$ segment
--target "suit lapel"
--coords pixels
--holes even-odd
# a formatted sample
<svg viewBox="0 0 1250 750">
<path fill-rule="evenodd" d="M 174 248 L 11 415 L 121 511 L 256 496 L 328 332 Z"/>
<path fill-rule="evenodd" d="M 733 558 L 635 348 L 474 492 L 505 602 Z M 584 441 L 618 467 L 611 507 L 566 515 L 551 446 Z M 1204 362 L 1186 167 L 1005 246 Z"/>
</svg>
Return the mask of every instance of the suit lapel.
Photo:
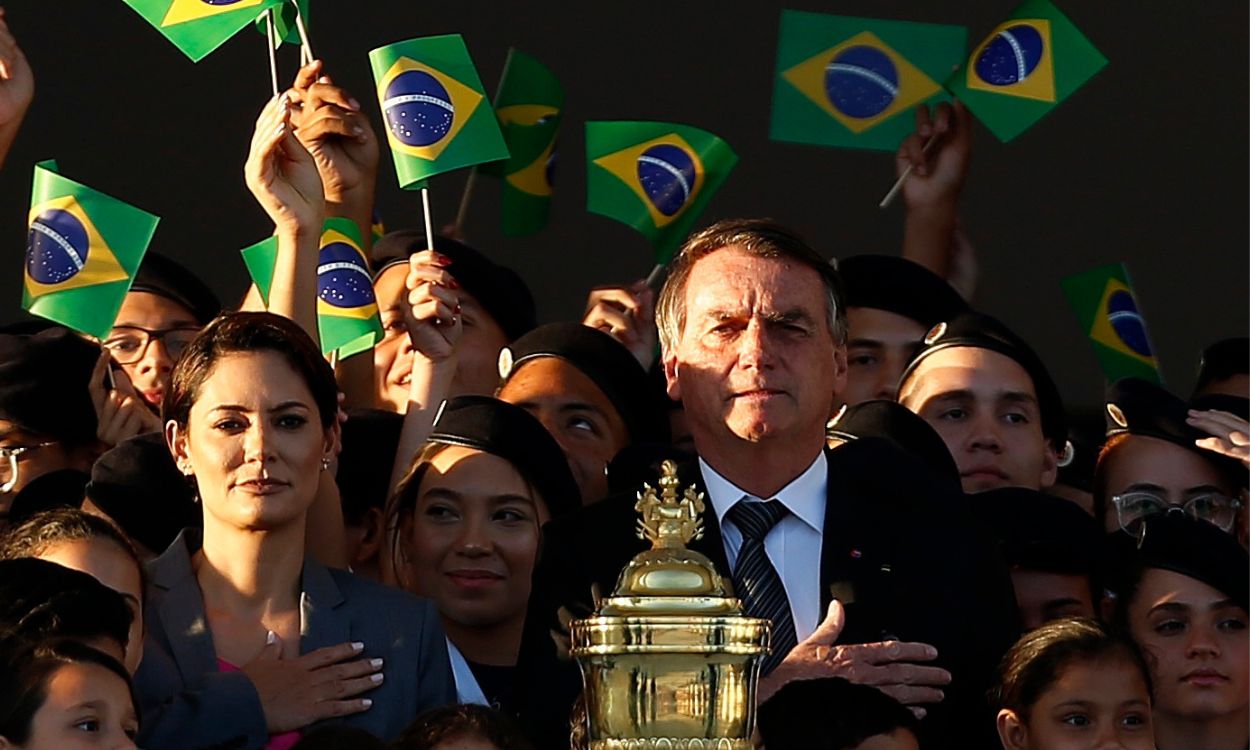
<svg viewBox="0 0 1250 750">
<path fill-rule="evenodd" d="M 207 624 L 202 595 L 191 565 L 190 545 L 198 546 L 199 540 L 195 532 L 188 530 L 182 533 L 165 553 L 151 564 L 150 573 L 153 585 L 166 590 L 157 612 L 161 627 L 169 643 L 170 649 L 185 684 L 196 684 L 202 675 L 218 672 L 215 649 Z"/>
<path fill-rule="evenodd" d="M 350 624 L 347 614 L 341 607 L 345 600 L 340 589 L 328 569 L 310 558 L 306 558 L 301 577 L 301 653 L 307 653 L 321 648 L 346 642 L 351 639 Z"/>
</svg>

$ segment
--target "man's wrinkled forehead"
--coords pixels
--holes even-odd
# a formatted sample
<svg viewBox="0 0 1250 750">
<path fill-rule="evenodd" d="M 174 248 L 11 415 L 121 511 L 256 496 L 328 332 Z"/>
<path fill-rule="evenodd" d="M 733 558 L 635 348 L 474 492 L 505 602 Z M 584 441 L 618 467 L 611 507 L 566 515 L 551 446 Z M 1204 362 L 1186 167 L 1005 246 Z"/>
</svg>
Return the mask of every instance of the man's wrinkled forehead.
<svg viewBox="0 0 1250 750">
<path fill-rule="evenodd" d="M 782 256 L 773 257 L 751 254 L 736 246 L 728 246 L 702 257 L 692 266 L 685 290 L 685 298 L 687 319 L 728 312 L 743 314 L 774 314 L 802 311 L 819 318 L 826 302 L 823 282 L 816 271 Z"/>
</svg>

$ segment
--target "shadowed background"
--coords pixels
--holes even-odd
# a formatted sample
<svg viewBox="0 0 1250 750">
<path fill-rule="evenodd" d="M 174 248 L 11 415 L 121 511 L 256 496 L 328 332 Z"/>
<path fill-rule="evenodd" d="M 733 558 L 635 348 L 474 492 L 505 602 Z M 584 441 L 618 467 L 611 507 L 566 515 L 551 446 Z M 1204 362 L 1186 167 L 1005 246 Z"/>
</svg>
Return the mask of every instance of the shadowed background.
<svg viewBox="0 0 1250 750">
<path fill-rule="evenodd" d="M 1248 3 L 1226 0 L 1184 4 L 1159 0 L 1065 0 L 1060 5 L 1111 63 L 1036 127 L 1004 145 L 978 124 L 960 215 L 978 250 L 981 277 L 975 304 L 1014 326 L 1047 360 L 1069 404 L 1100 403 L 1103 383 L 1092 350 L 1062 294 L 1059 279 L 1102 263 L 1126 260 L 1170 389 L 1188 393 L 1202 346 L 1216 338 L 1246 334 L 1250 233 L 1247 220 Z M 625 226 L 586 212 L 582 123 L 589 119 L 653 119 L 686 123 L 708 129 L 728 141 L 742 159 L 699 223 L 732 216 L 771 216 L 803 233 L 825 256 L 899 252 L 903 201 L 883 212 L 875 206 L 893 180 L 892 155 L 772 142 L 767 138 L 780 3 L 502 1 L 312 0 L 312 41 L 328 72 L 363 103 L 385 143 L 367 58 L 369 49 L 414 36 L 462 32 L 488 91 L 493 91 L 510 44 L 538 57 L 558 75 L 567 92 L 551 224 L 542 234 L 521 240 L 503 238 L 498 227 L 498 182 L 479 178 L 466 227 L 469 242 L 524 275 L 538 299 L 540 321 L 579 317 L 589 286 L 641 279 L 653 265 L 644 239 Z M 268 235 L 272 227 L 243 184 L 242 169 L 256 113 L 271 93 L 263 38 L 248 28 L 195 66 L 120 0 L 6 0 L 7 20 L 36 73 L 36 99 L 0 177 L 0 300 L 0 323 L 17 318 L 32 168 L 36 161 L 55 157 L 63 174 L 163 217 L 151 248 L 173 256 L 207 279 L 228 305 L 242 297 L 247 278 L 238 250 Z M 811 11 L 965 25 L 972 46 L 1013 9 L 1015 1 L 848 0 L 834 4 L 794 0 L 790 7 Z M 420 226 L 420 195 L 398 190 L 389 153 L 383 152 L 377 203 L 388 229 Z M 466 171 L 431 180 L 436 226 L 454 220 Z M 299 53 L 289 45 L 279 52 L 283 85 L 295 74 Z"/>
</svg>

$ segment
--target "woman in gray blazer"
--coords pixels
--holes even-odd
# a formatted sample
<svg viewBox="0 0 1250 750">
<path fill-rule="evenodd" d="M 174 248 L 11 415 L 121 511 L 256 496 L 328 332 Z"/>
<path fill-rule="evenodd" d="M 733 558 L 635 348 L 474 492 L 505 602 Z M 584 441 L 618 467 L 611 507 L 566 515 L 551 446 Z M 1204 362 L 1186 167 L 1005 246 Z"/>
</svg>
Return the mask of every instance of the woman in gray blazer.
<svg viewBox="0 0 1250 750">
<path fill-rule="evenodd" d="M 165 437 L 181 471 L 196 481 L 203 510 L 204 532 L 185 531 L 150 567 L 145 655 L 135 678 L 144 716 L 139 744 L 149 750 L 209 748 L 288 748 L 301 731 L 326 720 L 359 727 L 384 738 L 394 737 L 420 712 L 455 701 L 455 691 L 438 614 L 429 602 L 316 563 L 305 555 L 305 525 L 322 472 L 328 469 L 336 441 L 337 388 L 332 373 L 313 341 L 291 320 L 267 313 L 234 313 L 215 320 L 183 351 L 164 402 Z"/>
</svg>

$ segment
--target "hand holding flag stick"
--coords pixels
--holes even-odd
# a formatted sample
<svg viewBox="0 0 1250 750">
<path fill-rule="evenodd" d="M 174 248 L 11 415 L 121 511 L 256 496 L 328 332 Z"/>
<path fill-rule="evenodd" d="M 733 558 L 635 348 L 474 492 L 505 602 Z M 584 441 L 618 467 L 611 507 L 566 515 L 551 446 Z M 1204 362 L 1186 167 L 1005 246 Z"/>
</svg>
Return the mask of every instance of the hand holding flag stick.
<svg viewBox="0 0 1250 750">
<path fill-rule="evenodd" d="M 902 189 L 905 182 L 916 168 L 917 162 L 911 162 L 906 168 L 879 203 L 879 208 L 887 208 L 894 200 Z M 938 136 L 933 136 L 924 146 L 921 153 L 926 156 L 934 145 L 938 140 Z"/>
</svg>

